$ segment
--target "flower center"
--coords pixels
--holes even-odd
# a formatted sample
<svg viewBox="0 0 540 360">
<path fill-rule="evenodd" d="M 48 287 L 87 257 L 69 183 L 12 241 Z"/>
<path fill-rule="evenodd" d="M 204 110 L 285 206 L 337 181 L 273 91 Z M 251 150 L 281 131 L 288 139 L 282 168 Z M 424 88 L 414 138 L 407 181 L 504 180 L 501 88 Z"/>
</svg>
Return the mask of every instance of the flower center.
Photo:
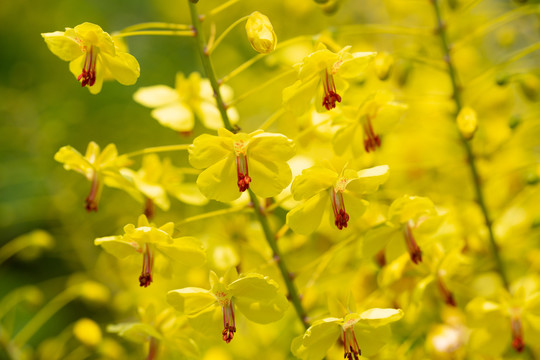
<svg viewBox="0 0 540 360">
<path fill-rule="evenodd" d="M 222 332 L 222 337 L 225 342 L 228 343 L 232 340 L 236 331 L 234 314 L 233 303 L 231 298 L 230 300 L 222 303 L 223 316 L 224 328 Z"/>
<path fill-rule="evenodd" d="M 248 174 L 248 167 L 247 158 L 244 153 L 241 153 L 236 156 L 237 174 L 237 180 L 238 178 L 237 184 L 240 192 L 246 191 L 249 187 L 251 180 L 250 176 Z"/>
<path fill-rule="evenodd" d="M 335 223 L 336 227 L 340 230 L 347 227 L 347 223 L 349 219 L 349 215 L 346 213 L 343 198 L 342 191 L 336 191 L 333 187 L 331 190 L 331 201 L 335 219 Z"/>
<path fill-rule="evenodd" d="M 521 352 L 523 351 L 525 347 L 525 343 L 523 337 L 523 332 L 521 320 L 519 316 L 517 315 L 516 315 L 512 317 L 511 321 L 512 335 L 513 339 L 512 344 L 513 347 L 516 351 Z"/>
<path fill-rule="evenodd" d="M 322 104 L 328 111 L 336 107 L 336 101 L 341 103 L 341 96 L 337 93 L 334 80 L 333 75 L 328 73 L 327 68 L 322 76 L 323 81 L 324 95 Z"/>
<path fill-rule="evenodd" d="M 413 224 L 412 220 L 409 220 L 405 226 L 403 232 L 404 232 L 404 236 L 411 260 L 416 264 L 422 262 L 422 254 L 421 250 L 415 240 L 412 232 L 412 228 Z"/>
<path fill-rule="evenodd" d="M 371 117 L 368 115 L 362 117 L 362 125 L 364 132 L 364 147 L 366 152 L 374 151 L 381 146 L 381 141 L 379 135 L 375 134 L 371 121 Z"/>
<path fill-rule="evenodd" d="M 100 194 L 100 184 L 98 179 L 97 172 L 94 171 L 93 174 L 92 178 L 92 182 L 90 192 L 86 199 L 85 200 L 86 205 L 85 207 L 88 212 L 94 211 L 97 212 Z"/>
<path fill-rule="evenodd" d="M 344 358 L 351 360 L 359 360 L 361 353 L 361 351 L 357 342 L 352 326 L 343 329 L 344 353 Z"/>
<path fill-rule="evenodd" d="M 149 245 L 145 243 L 145 250 L 143 253 L 143 263 L 142 272 L 139 278 L 140 286 L 145 287 L 149 286 L 152 282 L 152 271 L 154 259 L 153 254 L 151 253 Z"/>
<path fill-rule="evenodd" d="M 98 50 L 95 51 L 93 46 L 90 46 L 90 51 L 87 50 L 82 72 L 76 80 L 81 81 L 81 86 L 83 87 L 87 85 L 89 86 L 93 86 L 96 80 L 96 64 Z"/>
</svg>

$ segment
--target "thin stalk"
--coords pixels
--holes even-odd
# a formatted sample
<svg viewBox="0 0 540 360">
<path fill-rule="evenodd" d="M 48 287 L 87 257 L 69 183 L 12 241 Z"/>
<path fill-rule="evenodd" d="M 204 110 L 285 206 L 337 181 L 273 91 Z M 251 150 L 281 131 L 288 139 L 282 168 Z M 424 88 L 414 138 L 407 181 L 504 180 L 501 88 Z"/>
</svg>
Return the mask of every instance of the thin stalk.
<svg viewBox="0 0 540 360">
<path fill-rule="evenodd" d="M 121 33 L 137 31 L 141 30 L 154 29 L 156 28 L 161 29 L 165 29 L 186 30 L 191 29 L 191 26 L 186 24 L 178 24 L 159 22 L 148 22 L 132 25 L 120 30 Z"/>
<path fill-rule="evenodd" d="M 249 18 L 249 16 L 244 16 L 233 23 L 226 29 L 221 34 L 216 40 L 216 41 L 211 44 L 208 44 L 207 50 L 207 54 L 210 55 L 217 47 L 230 31 L 232 30 L 238 25 Z"/>
<path fill-rule="evenodd" d="M 124 37 L 137 36 L 148 35 L 169 36 L 185 36 L 192 37 L 196 35 L 194 31 L 190 30 L 177 30 L 179 31 L 171 30 L 143 30 L 145 31 L 124 32 L 115 34 L 114 37 Z"/>
<path fill-rule="evenodd" d="M 393 35 L 416 36 L 428 36 L 432 34 L 431 29 L 425 28 L 414 28 L 399 26 L 388 25 L 374 24 L 359 24 L 355 25 L 352 25 L 341 27 L 339 31 L 339 35 L 347 35 L 370 34 L 386 34 Z"/>
<path fill-rule="evenodd" d="M 225 76 L 221 79 L 219 81 L 220 84 L 226 83 L 236 76 L 242 72 L 247 69 L 255 63 L 263 58 L 269 54 L 258 54 L 245 62 Z M 312 41 L 314 37 L 306 35 L 304 36 L 300 36 L 292 38 L 277 44 L 275 51 L 288 46 L 297 42 L 309 40 Z"/>
<path fill-rule="evenodd" d="M 162 152 L 168 152 L 182 150 L 188 150 L 190 144 L 181 144 L 177 145 L 167 145 L 163 146 L 151 147 L 136 151 L 125 154 L 122 156 L 129 157 L 127 158 L 132 157 L 140 155 L 155 153 Z"/>
<path fill-rule="evenodd" d="M 250 96 L 258 92 L 268 86 L 297 71 L 296 69 L 290 69 L 270 79 L 256 87 L 254 87 L 249 90 L 244 92 L 239 96 L 228 103 L 227 106 L 231 107 L 244 100 Z"/>
<path fill-rule="evenodd" d="M 488 229 L 490 248 L 496 264 L 496 266 L 505 287 L 508 288 L 509 284 L 505 269 L 498 248 L 493 231 L 492 224 L 484 198 L 482 189 L 480 176 L 477 169 L 476 160 L 469 142 L 458 132 L 461 142 L 465 150 L 470 171 L 473 182 L 477 202 L 481 209 L 487 229 Z M 448 66 L 448 70 L 453 89 L 453 97 L 457 108 L 456 110 L 458 114 L 462 108 L 462 103 L 456 70 L 453 64 L 450 52 L 450 48 L 444 24 L 442 20 L 441 12 L 439 4 L 439 0 L 431 0 L 434 7 L 438 30 L 444 55 Z"/>
<path fill-rule="evenodd" d="M 266 131 L 268 128 L 269 127 L 282 116 L 285 112 L 284 108 L 280 108 L 263 123 L 260 127 L 258 128 Z"/>
<path fill-rule="evenodd" d="M 71 287 L 66 289 L 55 297 L 40 310 L 17 334 L 12 341 L 18 348 L 22 348 L 33 335 L 57 312 L 67 304 L 76 298 L 79 294 L 76 288 Z"/>
<path fill-rule="evenodd" d="M 198 13 L 196 4 L 188 0 L 189 7 L 193 26 L 195 30 L 195 35 L 200 56 L 206 75 L 209 79 L 217 102 L 218 108 L 224 124 L 224 127 L 234 132 L 234 128 L 232 126 L 227 113 L 227 107 L 221 95 L 219 87 L 211 60 L 208 55 L 202 27 L 202 24 Z"/>
<path fill-rule="evenodd" d="M 308 323 L 306 313 L 303 307 L 297 290 L 290 273 L 287 268 L 283 258 L 282 257 L 276 241 L 275 236 L 271 229 L 265 214 L 261 208 L 257 196 L 253 193 L 251 189 L 248 189 L 250 197 L 254 207 L 254 212 L 261 226 L 268 244 L 272 250 L 274 258 L 283 278 L 289 293 L 289 298 L 293 305 L 298 316 L 306 330 L 309 328 L 310 324 Z"/>
<path fill-rule="evenodd" d="M 181 221 L 175 223 L 178 225 L 182 225 L 214 217 L 221 216 L 234 213 L 243 212 L 250 212 L 251 210 L 243 205 L 238 207 L 233 207 L 214 211 L 186 218 Z"/>
<path fill-rule="evenodd" d="M 208 15 L 209 17 L 217 14 L 224 10 L 230 6 L 238 2 L 240 0 L 230 0 L 226 2 L 210 11 L 210 12 Z"/>
</svg>

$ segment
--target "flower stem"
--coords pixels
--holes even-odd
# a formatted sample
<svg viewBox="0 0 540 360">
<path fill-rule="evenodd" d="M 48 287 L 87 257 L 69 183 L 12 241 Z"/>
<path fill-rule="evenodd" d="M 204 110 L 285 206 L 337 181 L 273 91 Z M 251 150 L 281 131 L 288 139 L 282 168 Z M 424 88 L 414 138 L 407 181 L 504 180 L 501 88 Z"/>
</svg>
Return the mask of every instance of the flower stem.
<svg viewBox="0 0 540 360">
<path fill-rule="evenodd" d="M 272 250 L 274 258 L 278 266 L 288 290 L 289 296 L 298 316 L 306 330 L 309 328 L 310 324 L 308 323 L 306 313 L 302 305 L 298 292 L 284 261 L 276 242 L 274 234 L 270 228 L 267 218 L 260 206 L 257 196 L 249 189 L 249 194 L 254 207 L 254 212 L 263 230 L 267 242 Z"/>
<path fill-rule="evenodd" d="M 219 87 L 211 60 L 209 56 L 208 51 L 203 34 L 202 24 L 198 13 L 196 4 L 188 0 L 189 7 L 193 26 L 195 30 L 195 36 L 197 40 L 197 44 L 202 63 L 207 77 L 210 81 L 216 100 L 218 109 L 222 118 L 225 128 L 235 132 L 232 126 L 227 113 L 227 108 L 221 95 Z"/>
<path fill-rule="evenodd" d="M 136 151 L 125 154 L 123 155 L 127 157 L 132 157 L 140 155 L 155 153 L 160 152 L 166 152 L 182 150 L 186 150 L 189 148 L 190 144 L 181 144 L 177 145 L 167 145 L 163 146 L 151 147 Z"/>
<path fill-rule="evenodd" d="M 141 30 L 154 29 L 156 28 L 161 29 L 190 30 L 192 26 L 185 24 L 178 24 L 159 22 L 145 22 L 147 23 L 142 23 L 129 26 L 125 28 L 120 31 L 121 33 L 137 31 Z"/>
<path fill-rule="evenodd" d="M 191 37 L 196 36 L 195 32 L 191 30 L 177 30 L 179 31 L 171 30 L 146 30 L 142 31 L 124 32 L 115 34 L 116 37 L 126 37 L 135 36 L 148 35 L 169 36 L 187 36 Z"/>
<path fill-rule="evenodd" d="M 233 23 L 226 29 L 221 34 L 216 40 L 216 41 L 211 44 L 209 42 L 207 50 L 208 56 L 210 55 L 230 31 L 232 30 L 238 25 L 249 18 L 249 16 L 244 16 Z"/>
<path fill-rule="evenodd" d="M 217 14 L 225 9 L 230 6 L 234 4 L 240 0 L 230 0 L 226 2 L 210 11 L 210 12 L 208 15 L 209 17 Z"/>
<path fill-rule="evenodd" d="M 466 153 L 467 159 L 473 182 L 477 202 L 481 209 L 488 232 L 491 251 L 495 261 L 497 269 L 504 285 L 507 289 L 509 284 L 505 269 L 499 251 L 494 235 L 492 224 L 484 198 L 482 188 L 480 176 L 477 167 L 475 158 L 471 147 L 467 139 L 464 138 L 458 130 L 460 139 Z M 434 7 L 438 30 L 444 55 L 448 66 L 448 70 L 452 85 L 453 91 L 453 98 L 456 104 L 456 112 L 459 113 L 463 106 L 460 94 L 460 87 L 458 83 L 457 73 L 452 61 L 449 44 L 444 24 L 442 20 L 439 0 L 431 0 Z"/>
<path fill-rule="evenodd" d="M 17 347 L 22 348 L 27 342 L 43 325 L 48 320 L 57 312 L 67 304 L 76 298 L 79 294 L 76 288 L 71 287 L 66 289 L 55 297 L 40 310 L 17 334 L 13 340 L 13 342 Z"/>
<path fill-rule="evenodd" d="M 198 215 L 186 218 L 182 221 L 176 222 L 177 226 L 206 219 L 209 218 L 225 215 L 233 213 L 242 212 L 249 212 L 250 209 L 243 206 L 233 207 L 214 211 L 208 212 Z"/>
</svg>

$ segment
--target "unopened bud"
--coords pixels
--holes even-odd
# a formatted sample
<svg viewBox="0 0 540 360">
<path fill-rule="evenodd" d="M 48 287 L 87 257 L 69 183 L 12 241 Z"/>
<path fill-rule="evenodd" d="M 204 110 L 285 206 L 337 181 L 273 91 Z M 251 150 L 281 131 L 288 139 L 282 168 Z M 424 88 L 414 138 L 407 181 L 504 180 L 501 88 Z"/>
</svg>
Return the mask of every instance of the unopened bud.
<svg viewBox="0 0 540 360">
<path fill-rule="evenodd" d="M 523 74 L 519 79 L 519 85 L 522 92 L 530 101 L 537 101 L 540 91 L 540 79 L 536 75 L 532 74 Z"/>
<path fill-rule="evenodd" d="M 254 11 L 249 17 L 246 24 L 246 32 L 249 41 L 254 50 L 260 53 L 270 53 L 275 49 L 277 42 L 277 37 L 273 29 L 273 27 L 268 17 L 257 11 Z"/>
<path fill-rule="evenodd" d="M 75 323 L 73 330 L 74 335 L 80 342 L 89 347 L 94 347 L 100 344 L 102 337 L 102 333 L 100 328 L 98 324 L 92 320 L 87 318 L 82 318 Z"/>
<path fill-rule="evenodd" d="M 510 79 L 510 78 L 509 74 L 505 73 L 500 73 L 496 75 L 495 81 L 498 86 L 503 86 L 507 85 Z"/>
<path fill-rule="evenodd" d="M 376 74 L 379 79 L 383 81 L 387 79 L 391 73 L 394 63 L 394 58 L 389 53 L 383 52 L 379 52 L 376 56 L 374 60 L 374 69 Z"/>
<path fill-rule="evenodd" d="M 462 108 L 457 117 L 457 124 L 460 131 L 462 135 L 465 139 L 471 139 L 474 135 L 477 129 L 478 124 L 476 112 L 472 108 L 468 107 Z"/>
<path fill-rule="evenodd" d="M 511 116 L 508 122 L 508 126 L 512 129 L 514 129 L 518 127 L 521 123 L 522 121 L 520 116 L 518 115 L 514 115 L 512 116 Z"/>
</svg>

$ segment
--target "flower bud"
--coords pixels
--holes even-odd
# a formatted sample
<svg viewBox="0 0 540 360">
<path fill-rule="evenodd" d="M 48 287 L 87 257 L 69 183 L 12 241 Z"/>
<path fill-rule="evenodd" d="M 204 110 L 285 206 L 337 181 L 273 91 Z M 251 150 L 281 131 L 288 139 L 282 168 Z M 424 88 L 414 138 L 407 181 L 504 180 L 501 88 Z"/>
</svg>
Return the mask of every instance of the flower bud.
<svg viewBox="0 0 540 360">
<path fill-rule="evenodd" d="M 394 58 L 389 54 L 385 52 L 379 52 L 376 56 L 374 60 L 374 67 L 375 73 L 379 79 L 383 81 L 387 79 L 391 73 L 394 63 Z"/>
<path fill-rule="evenodd" d="M 257 11 L 254 11 L 249 17 L 246 24 L 246 33 L 253 49 L 260 53 L 270 53 L 275 49 L 277 42 L 277 38 L 272 25 L 268 17 Z"/>
<path fill-rule="evenodd" d="M 74 326 L 73 331 L 74 335 L 80 342 L 89 347 L 94 347 L 100 344 L 102 339 L 102 335 L 101 330 L 98 324 L 92 320 L 88 318 L 82 318 L 77 321 Z"/>
<path fill-rule="evenodd" d="M 540 91 L 540 79 L 536 75 L 532 74 L 523 74 L 519 80 L 519 85 L 522 92 L 526 97 L 529 101 L 535 101 L 538 99 Z"/>
<path fill-rule="evenodd" d="M 460 131 L 463 137 L 468 140 L 472 138 L 477 129 L 477 117 L 476 113 L 472 108 L 468 107 L 462 108 L 457 117 L 457 124 Z"/>
</svg>

